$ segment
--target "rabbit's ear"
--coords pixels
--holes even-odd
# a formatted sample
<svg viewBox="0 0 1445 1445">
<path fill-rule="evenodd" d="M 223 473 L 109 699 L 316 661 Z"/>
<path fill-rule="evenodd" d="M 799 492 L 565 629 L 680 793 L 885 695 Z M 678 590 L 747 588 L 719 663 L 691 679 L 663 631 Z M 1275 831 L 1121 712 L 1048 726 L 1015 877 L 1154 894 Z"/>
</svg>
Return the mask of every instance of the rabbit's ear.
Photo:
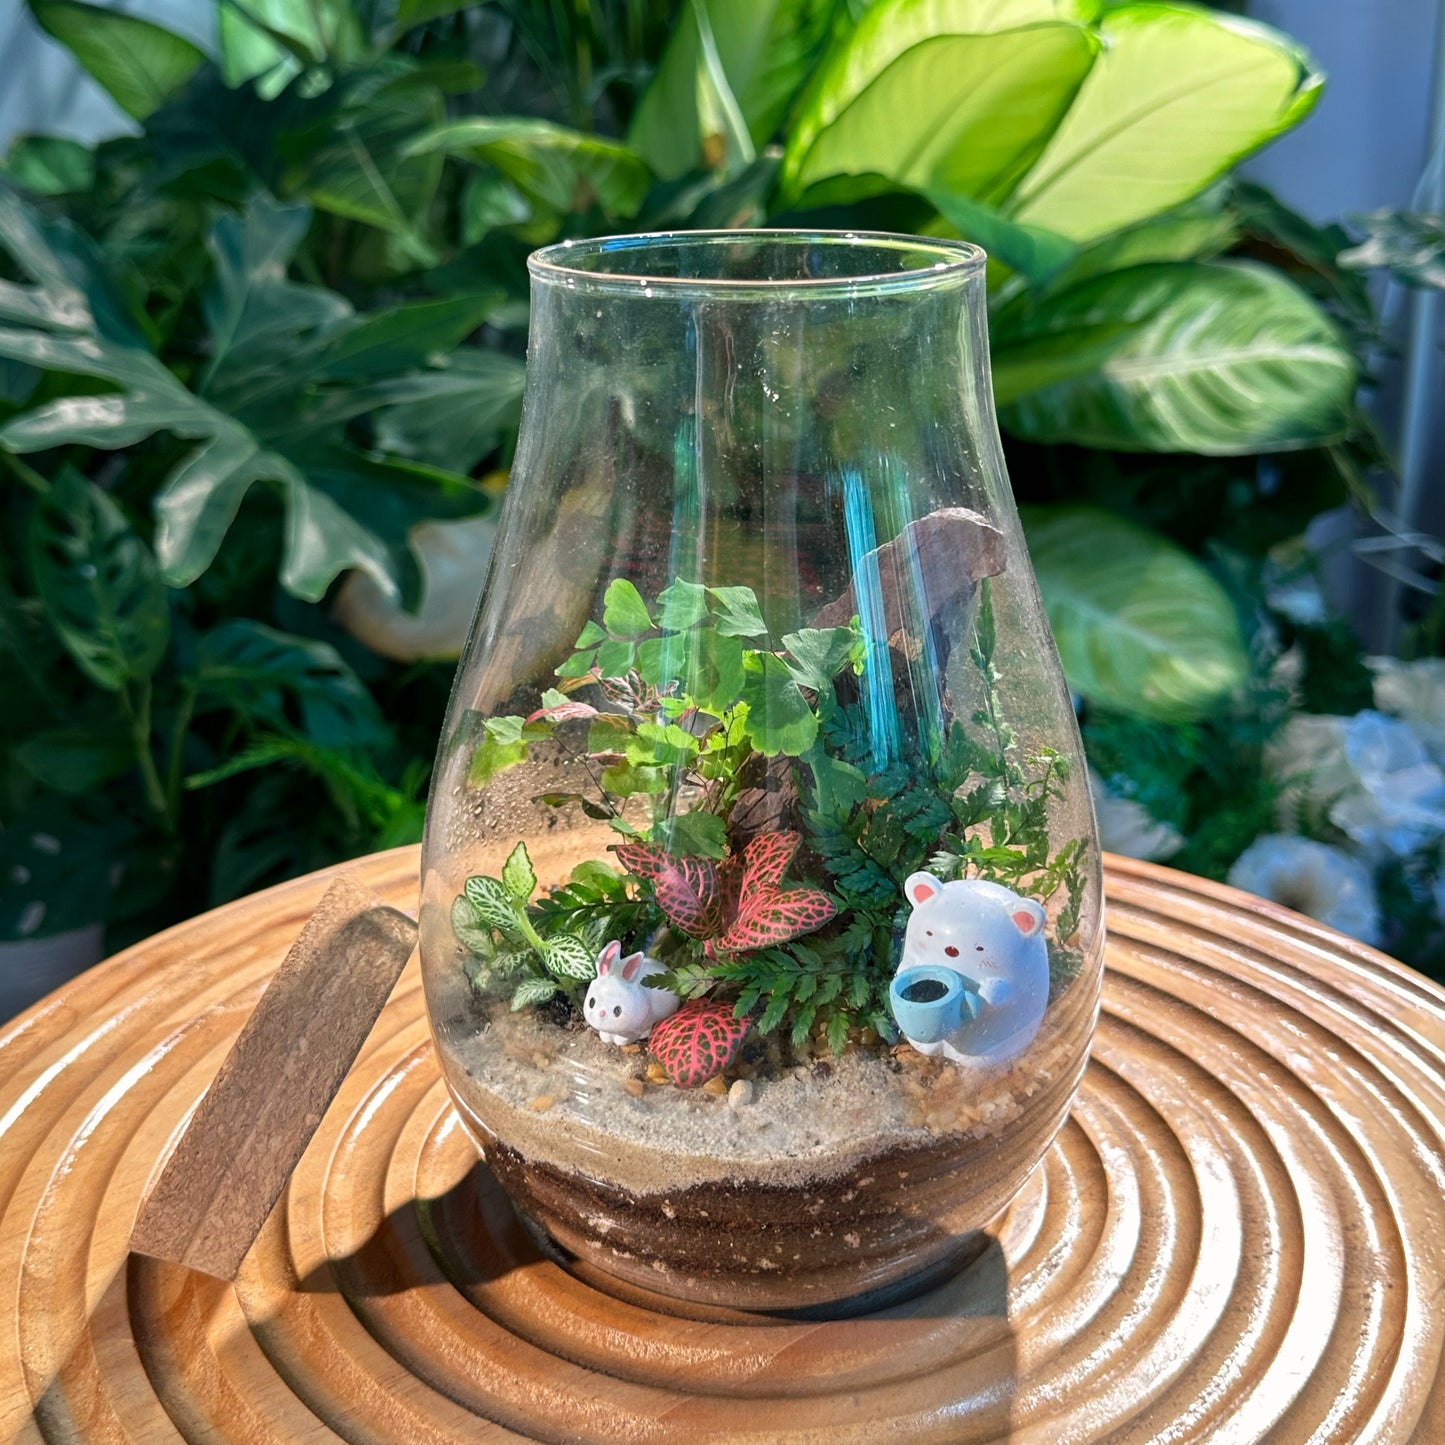
<svg viewBox="0 0 1445 1445">
<path fill-rule="evenodd" d="M 597 967 L 597 973 L 599 977 L 604 977 L 609 975 L 613 966 L 620 956 L 620 942 L 615 940 L 606 944 L 598 958 Z"/>
<path fill-rule="evenodd" d="M 624 961 L 621 973 L 622 979 L 627 982 L 634 982 L 640 971 L 645 956 L 641 951 L 631 955 Z"/>
</svg>

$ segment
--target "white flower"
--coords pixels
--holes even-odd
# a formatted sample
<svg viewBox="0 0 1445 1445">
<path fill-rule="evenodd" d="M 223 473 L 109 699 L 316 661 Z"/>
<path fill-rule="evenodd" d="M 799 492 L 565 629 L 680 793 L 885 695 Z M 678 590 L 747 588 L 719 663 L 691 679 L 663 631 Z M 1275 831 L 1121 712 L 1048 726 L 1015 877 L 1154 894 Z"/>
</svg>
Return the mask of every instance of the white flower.
<svg viewBox="0 0 1445 1445">
<path fill-rule="evenodd" d="M 1227 875 L 1230 884 L 1287 906 L 1373 946 L 1380 938 L 1380 912 L 1371 875 L 1363 863 L 1343 851 L 1323 843 L 1291 835 L 1272 834 L 1259 837 L 1240 855 Z"/>
<path fill-rule="evenodd" d="M 1445 764 L 1445 658 L 1430 658 L 1408 663 L 1389 657 L 1370 657 L 1365 661 L 1374 675 L 1374 702 L 1380 711 L 1398 717 L 1412 728 L 1436 763 Z"/>
<path fill-rule="evenodd" d="M 1329 610 L 1318 580 L 1314 574 L 1270 564 L 1265 570 L 1265 600 L 1271 609 L 1298 625 L 1305 626 L 1321 626 L 1328 620 Z"/>
<path fill-rule="evenodd" d="M 1101 847 L 1106 850 L 1146 860 L 1159 860 L 1173 855 L 1183 846 L 1185 838 L 1177 828 L 1153 817 L 1141 803 L 1114 793 L 1100 776 L 1090 768 L 1089 781 L 1093 797 Z"/>
<path fill-rule="evenodd" d="M 1281 799 L 1282 822 L 1288 826 L 1298 821 L 1301 807 L 1324 815 L 1374 860 L 1389 854 L 1405 857 L 1445 833 L 1445 770 L 1430 760 L 1419 737 L 1406 723 L 1370 709 L 1349 718 L 1307 715 L 1292 717 L 1267 753 L 1266 763 L 1272 773 L 1287 784 Z"/>
</svg>

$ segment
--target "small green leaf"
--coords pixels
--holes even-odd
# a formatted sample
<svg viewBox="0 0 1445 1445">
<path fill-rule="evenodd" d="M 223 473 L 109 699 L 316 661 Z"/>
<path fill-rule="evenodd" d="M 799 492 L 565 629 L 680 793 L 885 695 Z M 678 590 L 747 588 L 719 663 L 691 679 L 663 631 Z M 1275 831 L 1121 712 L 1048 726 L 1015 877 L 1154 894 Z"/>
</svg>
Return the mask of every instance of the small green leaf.
<svg viewBox="0 0 1445 1445">
<path fill-rule="evenodd" d="M 68 48 L 78 61 L 132 118 L 143 121 L 183 85 L 206 59 L 204 53 L 189 40 L 150 22 L 105 6 L 84 3 L 80 0 L 29 0 L 30 11 L 42 29 Z"/>
<path fill-rule="evenodd" d="M 32 511 L 29 536 L 31 569 L 54 629 L 75 660 L 93 681 L 109 691 L 117 691 L 128 681 L 148 677 L 160 663 L 169 641 L 169 609 L 154 557 L 107 493 L 67 467 Z"/>
<path fill-rule="evenodd" d="M 604 595 L 603 625 L 614 638 L 639 638 L 653 629 L 654 624 L 643 600 L 635 585 L 627 579 L 617 578 L 610 583 Z"/>
<path fill-rule="evenodd" d="M 782 641 L 791 658 L 785 659 L 793 676 L 800 684 L 820 693 L 830 688 L 833 681 L 853 659 L 858 640 L 852 629 L 840 627 L 823 629 L 807 628 L 784 636 Z"/>
<path fill-rule="evenodd" d="M 818 720 L 783 660 L 773 653 L 758 653 L 749 658 L 742 699 L 748 706 L 747 726 L 758 750 L 768 756 L 780 754 L 799 756 L 810 748 L 818 734 Z"/>
<path fill-rule="evenodd" d="M 835 1012 L 828 1021 L 827 1038 L 830 1050 L 835 1056 L 841 1055 L 847 1041 L 849 1022 L 847 1015 L 841 1012 Z"/>
<path fill-rule="evenodd" d="M 529 977 L 520 982 L 513 993 L 510 1007 L 513 1012 L 529 1007 L 549 1002 L 558 992 L 558 985 L 551 978 Z"/>
<path fill-rule="evenodd" d="M 586 981 L 596 976 L 596 955 L 579 939 L 564 934 L 545 940 L 543 954 L 544 963 L 549 972 L 556 977 Z"/>
<path fill-rule="evenodd" d="M 742 694 L 745 677 L 745 649 L 741 637 L 724 635 L 713 627 L 698 628 L 690 635 L 686 659 L 688 674 L 684 679 L 685 689 L 702 707 L 719 716 L 736 703 Z"/>
<path fill-rule="evenodd" d="M 469 877 L 464 886 L 464 896 L 472 907 L 479 922 L 499 931 L 512 942 L 518 942 L 522 936 L 518 923 L 518 910 L 507 888 L 500 880 L 484 875 Z"/>
<path fill-rule="evenodd" d="M 671 815 L 657 824 L 653 830 L 654 840 L 676 856 L 720 859 L 726 855 L 726 827 L 723 820 L 717 815 L 694 809 L 690 812 Z"/>
<path fill-rule="evenodd" d="M 607 634 L 603 627 L 594 621 L 588 621 L 584 627 L 574 646 L 579 650 L 593 647 L 607 639 Z"/>
<path fill-rule="evenodd" d="M 489 959 L 496 953 L 492 927 L 480 919 L 469 899 L 463 895 L 454 900 L 451 911 L 451 924 L 454 936 L 461 945 L 478 958 Z"/>
<path fill-rule="evenodd" d="M 663 628 L 675 631 L 684 631 L 705 620 L 709 611 L 707 597 L 708 589 L 702 585 L 679 579 L 658 595 L 659 615 L 658 624 Z"/>
<path fill-rule="evenodd" d="M 520 716 L 499 716 L 486 720 L 483 737 L 477 747 L 468 774 L 469 785 L 476 787 L 486 786 L 497 773 L 527 759 L 529 743 L 551 736 L 551 728 L 544 722 L 529 723 Z"/>
<path fill-rule="evenodd" d="M 572 679 L 587 676 L 597 664 L 597 650 L 593 648 L 576 652 L 558 667 L 556 674 L 559 679 Z"/>
<path fill-rule="evenodd" d="M 601 786 L 609 793 L 620 798 L 641 794 L 653 795 L 666 792 L 669 786 L 668 769 L 657 767 L 636 765 L 625 760 L 605 768 L 601 776 Z"/>
<path fill-rule="evenodd" d="M 633 667 L 636 654 L 635 645 L 629 641 L 609 641 L 598 647 L 595 664 L 604 678 L 624 678 Z"/>
<path fill-rule="evenodd" d="M 715 627 L 720 635 L 750 638 L 766 636 L 767 630 L 754 591 L 747 586 L 726 586 L 707 589 L 722 607 Z"/>
<path fill-rule="evenodd" d="M 661 637 L 645 639 L 637 644 L 635 665 L 641 679 L 653 687 L 662 688 L 677 678 L 685 652 L 683 638 L 675 633 Z"/>
<path fill-rule="evenodd" d="M 520 903 L 527 903 L 536 887 L 537 879 L 529 857 L 525 842 L 518 842 L 503 866 L 502 881 L 508 893 Z"/>
<path fill-rule="evenodd" d="M 633 739 L 634 731 L 630 720 L 619 714 L 602 714 L 593 721 L 588 733 L 587 752 L 594 754 L 627 753 Z"/>
<path fill-rule="evenodd" d="M 689 765 L 697 757 L 700 745 L 697 737 L 675 724 L 641 723 L 638 728 L 636 740 L 626 749 L 632 761 L 667 766 Z"/>
</svg>

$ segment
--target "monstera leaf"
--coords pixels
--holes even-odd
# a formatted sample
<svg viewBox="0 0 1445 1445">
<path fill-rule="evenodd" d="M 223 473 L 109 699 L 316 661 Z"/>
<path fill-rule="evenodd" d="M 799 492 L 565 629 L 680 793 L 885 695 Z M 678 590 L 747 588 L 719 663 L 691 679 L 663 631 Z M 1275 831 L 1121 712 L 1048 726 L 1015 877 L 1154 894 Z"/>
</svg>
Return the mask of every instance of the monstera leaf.
<svg viewBox="0 0 1445 1445">
<path fill-rule="evenodd" d="M 432 352 L 449 350 L 482 321 L 497 297 L 476 294 L 361 316 L 336 294 L 287 281 L 284 268 L 304 232 L 309 211 L 256 199 L 245 217 L 222 217 L 211 233 L 216 273 L 204 307 L 211 330 L 211 358 L 193 392 L 152 353 L 80 245 L 58 248 L 32 212 L 10 191 L 0 191 L 0 243 L 35 285 L 0 284 L 0 355 L 50 372 L 98 379 L 112 388 L 103 394 L 61 395 L 15 417 L 0 430 L 0 445 L 20 453 L 74 445 L 118 450 L 162 431 L 196 444 L 167 477 L 156 500 L 156 549 L 166 582 L 185 586 L 209 567 L 247 492 L 258 482 L 280 487 L 288 510 L 281 582 L 299 597 L 317 600 L 339 573 L 352 567 L 369 573 L 390 596 L 397 594 L 408 527 L 412 521 L 480 510 L 486 501 L 467 478 L 408 461 L 367 455 L 345 440 L 346 421 L 393 397 L 384 388 L 408 373 L 416 397 L 438 373 L 424 366 Z"/>
</svg>

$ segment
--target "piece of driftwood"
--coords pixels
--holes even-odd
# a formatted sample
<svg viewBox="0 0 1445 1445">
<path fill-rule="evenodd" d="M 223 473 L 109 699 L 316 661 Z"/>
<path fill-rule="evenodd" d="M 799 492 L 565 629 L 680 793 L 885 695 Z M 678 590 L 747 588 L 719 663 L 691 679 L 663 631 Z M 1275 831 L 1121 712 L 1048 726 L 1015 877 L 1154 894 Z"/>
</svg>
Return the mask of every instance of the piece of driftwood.
<svg viewBox="0 0 1445 1445">
<path fill-rule="evenodd" d="M 382 1010 L 417 940 L 417 923 L 342 876 L 331 885 L 248 1020 L 186 1128 L 143 1207 L 131 1239 L 132 1250 L 228 1280 L 235 1275 Z"/>
<path fill-rule="evenodd" d="M 854 615 L 881 615 L 883 636 L 893 645 L 898 635 L 937 627 L 967 609 L 980 580 L 1003 572 L 1006 562 L 1003 533 L 980 514 L 968 508 L 944 508 L 911 522 L 891 541 L 864 555 L 855 569 L 855 578 L 845 592 L 818 612 L 812 625 L 819 628 L 846 626 Z"/>
</svg>

